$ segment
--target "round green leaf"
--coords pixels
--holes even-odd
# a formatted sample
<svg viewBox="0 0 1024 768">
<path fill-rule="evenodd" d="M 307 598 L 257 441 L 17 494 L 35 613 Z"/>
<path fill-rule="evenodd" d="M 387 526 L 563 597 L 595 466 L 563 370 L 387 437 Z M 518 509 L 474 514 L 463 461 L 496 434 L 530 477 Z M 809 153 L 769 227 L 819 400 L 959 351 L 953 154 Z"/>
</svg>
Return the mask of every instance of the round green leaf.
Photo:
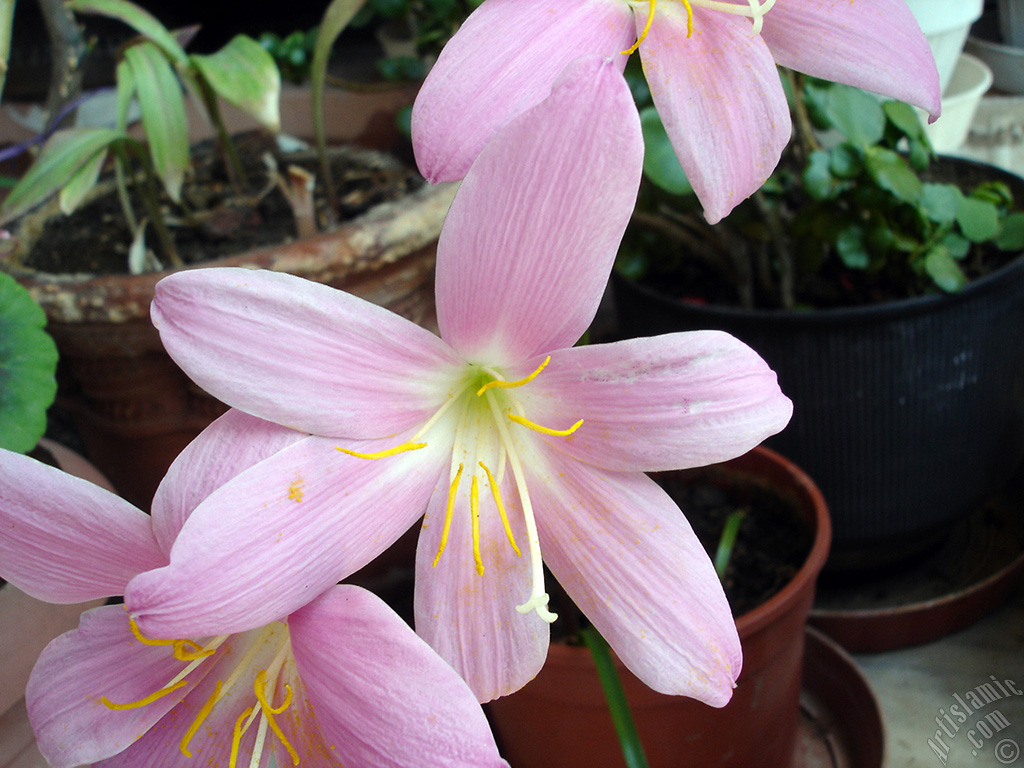
<svg viewBox="0 0 1024 768">
<path fill-rule="evenodd" d="M 919 118 L 913 107 L 905 103 L 891 100 L 883 103 L 882 108 L 885 115 L 891 124 L 910 140 L 918 139 L 923 133 L 923 127 Z"/>
<path fill-rule="evenodd" d="M 853 179 L 860 175 L 863 168 L 863 152 L 860 147 L 848 142 L 843 142 L 831 149 L 829 169 L 834 176 L 844 179 Z"/>
<path fill-rule="evenodd" d="M 963 195 L 955 185 L 949 184 L 927 183 L 923 187 L 923 191 L 921 199 L 921 208 L 924 213 L 931 221 L 941 224 L 951 224 L 956 218 L 957 212 Z"/>
<path fill-rule="evenodd" d="M 956 219 L 962 233 L 965 237 L 973 242 L 984 242 L 995 237 L 1000 232 L 999 212 L 997 206 L 990 202 L 972 197 L 966 197 L 961 200 L 957 213 Z"/>
<path fill-rule="evenodd" d="M 808 163 L 802 174 L 802 180 L 807 194 L 814 200 L 827 200 L 835 195 L 836 183 L 831 171 L 831 162 L 830 153 L 824 150 L 814 150 L 808 158 Z"/>
<path fill-rule="evenodd" d="M 877 144 L 884 135 L 886 121 L 882 106 L 875 97 L 859 89 L 849 86 L 836 84 L 830 89 L 826 110 L 832 124 L 852 142 L 867 145 Z"/>
<path fill-rule="evenodd" d="M 868 172 L 877 185 L 904 202 L 915 203 L 920 199 L 923 193 L 923 185 L 919 178 L 903 157 L 891 150 L 874 146 L 868 148 L 865 163 Z"/>
<path fill-rule="evenodd" d="M 45 314 L 28 292 L 10 275 L 0 272 L 0 448 L 24 453 L 32 449 L 45 431 L 47 409 L 53 402 L 56 392 L 55 373 L 58 355 L 54 342 L 44 329 L 46 322 Z"/>
<path fill-rule="evenodd" d="M 1010 251 L 1017 251 L 1024 250 L 1024 213 L 1018 212 L 1009 214 L 1002 222 L 1002 228 L 995 242 L 1000 249 Z"/>
<path fill-rule="evenodd" d="M 940 245 L 928 253 L 924 260 L 924 268 L 926 272 L 940 289 L 950 293 L 959 291 L 968 282 L 959 265 L 944 246 Z"/>
<path fill-rule="evenodd" d="M 645 146 L 643 169 L 648 178 L 659 187 L 672 194 L 690 194 L 693 190 L 680 164 L 656 109 L 652 106 L 641 110 L 640 116 Z"/>
<path fill-rule="evenodd" d="M 837 234 L 835 244 L 839 255 L 844 264 L 849 268 L 862 270 L 868 268 L 870 264 L 870 254 L 866 246 L 865 234 L 863 228 L 856 224 L 849 224 L 841 229 Z"/>
</svg>

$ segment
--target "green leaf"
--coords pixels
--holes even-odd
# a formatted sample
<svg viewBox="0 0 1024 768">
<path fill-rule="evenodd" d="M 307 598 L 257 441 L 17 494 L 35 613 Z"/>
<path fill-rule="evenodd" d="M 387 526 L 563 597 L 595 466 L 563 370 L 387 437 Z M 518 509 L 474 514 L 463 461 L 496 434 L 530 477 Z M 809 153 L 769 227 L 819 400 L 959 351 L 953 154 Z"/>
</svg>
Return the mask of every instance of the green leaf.
<svg viewBox="0 0 1024 768">
<path fill-rule="evenodd" d="M 134 28 L 137 32 L 147 38 L 160 47 L 167 56 L 176 64 L 183 65 L 187 64 L 187 55 L 174 36 L 158 19 L 142 8 L 126 0 L 69 0 L 67 7 L 76 13 L 97 14 L 115 18 Z"/>
<path fill-rule="evenodd" d="M 1005 208 L 1012 208 L 1013 204 L 1013 195 L 1008 185 L 1001 181 L 988 181 L 980 184 L 971 191 L 969 195 L 970 197 L 989 202 L 997 206 Z"/>
<path fill-rule="evenodd" d="M 877 98 L 859 89 L 844 85 L 836 84 L 830 90 L 826 107 L 826 112 L 833 126 L 843 134 L 852 142 L 864 145 L 873 145 L 880 141 L 884 134 L 886 119 L 883 109 Z"/>
<path fill-rule="evenodd" d="M 959 291 L 968 282 L 959 265 L 944 246 L 940 245 L 928 253 L 924 260 L 924 270 L 941 290 L 951 293 Z"/>
<path fill-rule="evenodd" d="M 1018 212 L 1009 214 L 1002 222 L 1002 228 L 998 236 L 995 241 L 996 246 L 1002 250 L 1013 251 L 1017 251 L 1024 250 L 1024 213 Z"/>
<path fill-rule="evenodd" d="M 866 245 L 864 228 L 857 224 L 850 224 L 840 229 L 836 236 L 835 245 L 840 258 L 848 268 L 862 270 L 869 268 L 871 257 Z"/>
<path fill-rule="evenodd" d="M 956 220 L 963 235 L 972 242 L 981 243 L 996 237 L 1000 232 L 999 211 L 995 204 L 986 200 L 982 200 L 972 197 L 963 197 L 957 212 Z"/>
<path fill-rule="evenodd" d="M 920 139 L 924 132 L 924 128 L 915 110 L 909 105 L 902 102 L 890 100 L 883 103 L 882 108 L 885 116 L 894 127 L 910 140 Z"/>
<path fill-rule="evenodd" d="M 60 191 L 59 200 L 60 208 L 63 214 L 69 215 L 80 206 L 88 194 L 97 184 L 103 165 L 107 157 L 107 150 L 103 149 L 82 165 L 72 176 Z"/>
<path fill-rule="evenodd" d="M 924 183 L 921 199 L 921 208 L 924 214 L 932 221 L 939 224 L 950 224 L 954 222 L 963 196 L 959 189 L 954 184 Z"/>
<path fill-rule="evenodd" d="M 125 52 L 125 59 L 131 66 L 142 116 L 142 122 L 155 169 L 162 180 L 169 196 L 176 202 L 180 201 L 181 188 L 189 162 L 189 141 L 183 94 L 173 68 L 157 47 L 151 43 L 145 42 L 129 47 Z"/>
<path fill-rule="evenodd" d="M 693 190 L 679 162 L 656 108 L 652 106 L 641 110 L 640 116 L 645 148 L 643 166 L 644 172 L 654 184 L 672 194 L 691 194 Z"/>
<path fill-rule="evenodd" d="M 273 57 L 254 39 L 245 35 L 237 35 L 216 53 L 208 55 L 192 55 L 190 60 L 215 92 L 229 102 L 251 115 L 273 132 L 280 130 L 280 112 L 279 107 L 281 84 L 281 78 Z"/>
<path fill-rule="evenodd" d="M 55 373 L 58 357 L 56 346 L 45 330 L 46 316 L 27 290 L 8 274 L 0 272 L 0 448 L 23 453 L 32 449 L 45 431 L 47 410 L 56 395 Z"/>
<path fill-rule="evenodd" d="M 116 127 L 122 131 L 127 131 L 129 114 L 136 91 L 136 85 L 131 64 L 122 59 L 118 64 L 116 71 L 117 97 Z"/>
<path fill-rule="evenodd" d="M 836 184 L 831 172 L 831 162 L 830 153 L 824 150 L 814 150 L 808 158 L 808 163 L 802 174 L 802 180 L 806 191 L 812 199 L 821 201 L 833 198 Z"/>
<path fill-rule="evenodd" d="M 863 150 L 858 146 L 844 141 L 831 149 L 829 169 L 834 176 L 843 179 L 853 179 L 860 175 L 863 169 Z"/>
<path fill-rule="evenodd" d="M 878 186 L 894 195 L 901 201 L 915 203 L 920 199 L 923 193 L 923 184 L 904 158 L 895 152 L 884 147 L 872 146 L 867 149 L 865 164 L 868 173 Z"/>
<path fill-rule="evenodd" d="M 58 132 L 47 143 L 43 151 L 8 196 L 0 209 L 4 221 L 9 221 L 53 195 L 70 180 L 77 170 L 112 143 L 125 138 L 124 134 L 116 130 L 104 128 L 77 128 Z"/>
<path fill-rule="evenodd" d="M 971 247 L 971 242 L 964 237 L 954 232 L 948 232 L 941 242 L 948 250 L 952 258 L 958 260 L 962 260 L 969 254 Z"/>
<path fill-rule="evenodd" d="M 325 11 L 318 30 L 311 68 L 311 95 L 313 106 L 313 118 L 318 150 L 323 157 L 326 152 L 326 134 L 323 121 L 323 95 L 326 78 L 326 69 L 334 42 L 363 6 L 366 0 L 333 0 Z"/>
</svg>

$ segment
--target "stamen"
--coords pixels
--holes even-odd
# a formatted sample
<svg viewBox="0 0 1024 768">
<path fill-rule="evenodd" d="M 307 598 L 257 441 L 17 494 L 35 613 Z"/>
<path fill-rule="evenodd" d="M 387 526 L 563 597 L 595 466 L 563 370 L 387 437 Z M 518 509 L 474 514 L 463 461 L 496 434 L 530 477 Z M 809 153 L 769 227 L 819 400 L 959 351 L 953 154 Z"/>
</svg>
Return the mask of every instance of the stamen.
<svg viewBox="0 0 1024 768">
<path fill-rule="evenodd" d="M 188 744 L 201 726 L 219 699 L 223 685 L 223 681 L 217 681 L 213 694 L 206 701 L 181 741 L 179 747 L 182 754 L 187 757 L 193 757 L 192 753 L 188 750 Z"/>
<path fill-rule="evenodd" d="M 299 765 L 299 756 L 287 739 L 273 717 L 285 711 L 292 701 L 292 688 L 286 684 L 286 699 L 279 709 L 274 709 L 266 697 L 266 692 L 262 690 L 266 683 L 266 670 L 261 670 L 257 675 L 254 687 L 255 694 L 271 729 L 292 758 L 293 765 Z"/>
<path fill-rule="evenodd" d="M 550 361 L 550 356 L 547 356 L 543 362 L 531 373 L 526 377 L 522 379 L 510 382 L 501 380 L 494 380 L 484 384 L 476 393 L 478 397 L 491 388 L 515 388 L 527 384 L 537 377 L 544 369 Z"/>
<path fill-rule="evenodd" d="M 635 52 L 639 47 L 648 34 L 654 18 L 656 6 L 656 0 L 649 0 L 649 9 L 647 19 L 644 27 L 642 31 L 634 45 L 628 49 L 621 52 L 624 55 L 629 55 Z M 683 0 L 684 4 L 690 13 L 688 0 Z"/>
<path fill-rule="evenodd" d="M 242 737 L 250 725 L 247 723 L 242 724 L 253 712 L 254 708 L 249 706 L 237 719 L 233 731 L 232 742 L 229 760 L 229 768 L 237 768 L 237 760 L 240 743 Z"/>
<path fill-rule="evenodd" d="M 692 38 L 694 26 L 693 23 L 693 10 L 689 0 L 681 0 L 687 13 L 687 39 Z"/>
<path fill-rule="evenodd" d="M 371 460 L 383 458 L 406 452 L 420 449 L 426 447 L 427 443 L 419 443 L 407 442 L 395 447 L 380 452 L 372 453 L 361 453 L 336 446 L 335 449 L 341 452 L 358 458 Z"/>
<path fill-rule="evenodd" d="M 481 577 L 484 573 L 484 568 L 481 557 L 480 550 L 479 511 L 479 498 L 478 479 L 474 472 L 471 482 L 470 500 L 473 552 L 476 570 Z"/>
<path fill-rule="evenodd" d="M 553 429 L 539 425 L 519 415 L 510 413 L 507 417 L 513 422 L 529 428 L 540 433 L 555 436 L 568 436 L 575 432 L 583 423 L 582 419 L 578 421 L 568 429 L 562 430 Z"/>
<path fill-rule="evenodd" d="M 504 506 L 500 491 L 499 485 L 496 481 L 491 471 L 482 461 L 478 463 L 484 470 L 487 476 L 490 489 L 508 540 L 516 555 L 521 557 L 521 553 L 515 541 L 507 515 Z"/>
<path fill-rule="evenodd" d="M 456 474 L 450 485 L 445 518 L 443 526 L 439 548 L 434 560 L 431 566 L 436 566 L 446 546 L 450 530 L 456 496 L 464 465 L 460 463 Z"/>
<path fill-rule="evenodd" d="M 192 640 L 184 639 L 173 641 L 174 649 L 174 657 L 179 660 L 184 661 L 193 661 L 199 659 L 205 658 L 215 653 L 216 648 L 205 648 Z"/>
<path fill-rule="evenodd" d="M 173 639 L 156 639 L 148 638 L 142 634 L 137 624 L 133 618 L 129 616 L 129 623 L 131 631 L 135 638 L 142 644 L 150 646 L 163 646 L 174 645 L 177 641 Z"/>
<path fill-rule="evenodd" d="M 122 704 L 113 702 L 103 695 L 100 700 L 108 708 L 115 711 L 123 711 L 142 707 L 152 703 L 186 685 L 188 682 L 183 680 L 160 689 L 153 693 L 139 700 Z"/>
</svg>

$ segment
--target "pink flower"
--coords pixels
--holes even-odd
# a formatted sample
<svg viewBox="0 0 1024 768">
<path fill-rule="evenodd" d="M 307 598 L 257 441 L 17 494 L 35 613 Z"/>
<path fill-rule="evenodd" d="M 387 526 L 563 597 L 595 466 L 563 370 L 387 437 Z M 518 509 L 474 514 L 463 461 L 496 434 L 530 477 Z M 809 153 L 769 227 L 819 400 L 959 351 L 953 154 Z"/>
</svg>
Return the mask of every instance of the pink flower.
<svg viewBox="0 0 1024 768">
<path fill-rule="evenodd" d="M 436 292 L 441 337 L 349 294 L 283 274 L 232 269 L 194 270 L 166 278 L 158 286 L 152 317 L 170 354 L 203 388 L 241 410 L 316 435 L 282 450 L 209 497 L 182 528 L 168 567 L 133 579 L 125 597 L 143 628 L 156 633 L 199 632 L 219 624 L 240 630 L 284 613 L 371 558 L 426 513 L 417 553 L 416 630 L 465 677 L 481 701 L 512 692 L 534 677 L 546 657 L 550 622 L 543 561 L 633 672 L 659 691 L 695 696 L 719 706 L 727 702 L 740 667 L 740 648 L 727 602 L 708 559 L 679 509 L 643 472 L 699 465 L 740 455 L 787 423 L 792 409 L 767 365 L 749 348 L 722 332 L 700 332 L 573 348 L 594 316 L 638 190 L 643 151 L 638 118 L 622 76 L 612 63 L 592 57 L 571 64 L 549 98 L 509 124 L 478 158 L 452 205 L 439 243 Z"/>
<path fill-rule="evenodd" d="M 590 52 L 612 57 L 621 68 L 636 40 L 653 98 L 680 161 L 712 224 L 760 187 L 775 168 L 791 133 L 789 112 L 775 63 L 818 77 L 846 83 L 918 105 L 937 117 L 939 113 L 938 75 L 927 42 L 904 0 L 863 0 L 836 2 L 821 0 L 661 0 L 510 0 L 486 0 L 469 18 L 444 49 L 417 96 L 412 119 L 413 142 L 420 170 L 430 181 L 458 180 L 501 125 L 545 98 L 555 77 L 570 60 Z"/>
<path fill-rule="evenodd" d="M 143 634 L 122 604 L 106 606 L 84 612 L 78 628 L 55 639 L 43 652 L 32 673 L 26 693 L 29 715 L 42 754 L 54 768 L 93 764 L 110 768 L 156 768 L 160 766 L 267 766 L 272 752 L 278 765 L 326 768 L 343 766 L 503 766 L 482 711 L 465 683 L 377 597 L 355 586 L 333 586 L 301 608 L 242 634 L 216 631 L 194 639 L 156 640 Z M 21 455 L 0 451 L 0 528 L 0 575 L 30 594 L 54 602 L 75 602 L 122 593 L 128 581 L 140 572 L 165 565 L 178 529 L 199 500 L 231 475 L 305 436 L 231 411 L 195 440 L 172 466 L 155 499 L 152 518 L 111 493 Z"/>
</svg>

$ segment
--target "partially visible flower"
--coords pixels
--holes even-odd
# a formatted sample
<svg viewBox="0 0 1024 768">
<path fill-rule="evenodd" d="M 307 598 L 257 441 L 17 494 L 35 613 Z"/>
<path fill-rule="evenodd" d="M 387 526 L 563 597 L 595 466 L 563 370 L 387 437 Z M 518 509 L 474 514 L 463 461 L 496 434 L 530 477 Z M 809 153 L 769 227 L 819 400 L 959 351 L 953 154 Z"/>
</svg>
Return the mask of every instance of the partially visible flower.
<svg viewBox="0 0 1024 768">
<path fill-rule="evenodd" d="M 166 278 L 158 286 L 152 314 L 167 351 L 202 387 L 224 401 L 262 417 L 318 435 L 281 451 L 206 499 L 183 529 L 168 568 L 133 579 L 125 597 L 144 628 L 167 633 L 200 631 L 228 618 L 237 630 L 292 609 L 310 589 L 320 590 L 365 554 L 354 547 L 369 530 L 390 541 L 426 513 L 417 551 L 416 629 L 486 700 L 512 692 L 533 678 L 546 658 L 550 620 L 544 562 L 631 670 L 659 691 L 694 696 L 719 706 L 729 699 L 741 662 L 734 622 L 711 564 L 679 509 L 644 472 L 708 464 L 741 454 L 786 424 L 792 411 L 771 370 L 750 348 L 722 332 L 674 334 L 613 344 L 572 347 L 593 319 L 637 192 L 643 158 L 639 121 L 623 78 L 610 62 L 595 57 L 574 62 L 545 101 L 507 126 L 479 157 L 453 202 L 439 242 L 436 291 L 441 339 L 396 315 L 340 291 L 284 274 L 236 269 L 194 270 Z M 304 500 L 295 504 L 288 490 L 300 482 Z M 241 592 L 233 586 L 247 576 L 254 587 Z"/>
<path fill-rule="evenodd" d="M 465 683 L 377 597 L 355 586 L 334 586 L 288 616 L 241 634 L 225 633 L 191 639 L 156 639 L 145 636 L 122 604 L 86 611 L 78 628 L 57 638 L 44 650 L 31 675 L 26 694 L 29 715 L 42 755 L 56 768 L 92 763 L 107 768 L 154 768 L 166 766 L 266 767 L 273 753 L 278 767 L 337 768 L 344 766 L 502 766 L 482 711 Z M 198 437 L 174 464 L 154 499 L 153 519 L 112 493 L 18 454 L 0 451 L 0 575 L 36 597 L 55 602 L 74 602 L 122 593 L 128 580 L 140 572 L 166 564 L 176 533 L 195 503 L 236 472 L 305 436 L 231 411 Z"/>
<path fill-rule="evenodd" d="M 661 0 L 505 0 L 485 0 L 447 44 L 420 90 L 412 114 L 413 144 L 421 173 L 433 182 L 463 178 L 472 161 L 501 125 L 545 98 L 556 76 L 570 60 L 587 53 L 614 57 L 620 67 L 637 44 L 653 99 L 680 161 L 712 224 L 760 187 L 775 168 L 791 133 L 789 110 L 776 69 L 776 63 L 818 77 L 845 83 L 915 104 L 937 117 L 940 108 L 938 74 L 926 40 L 904 0 Z"/>
</svg>

